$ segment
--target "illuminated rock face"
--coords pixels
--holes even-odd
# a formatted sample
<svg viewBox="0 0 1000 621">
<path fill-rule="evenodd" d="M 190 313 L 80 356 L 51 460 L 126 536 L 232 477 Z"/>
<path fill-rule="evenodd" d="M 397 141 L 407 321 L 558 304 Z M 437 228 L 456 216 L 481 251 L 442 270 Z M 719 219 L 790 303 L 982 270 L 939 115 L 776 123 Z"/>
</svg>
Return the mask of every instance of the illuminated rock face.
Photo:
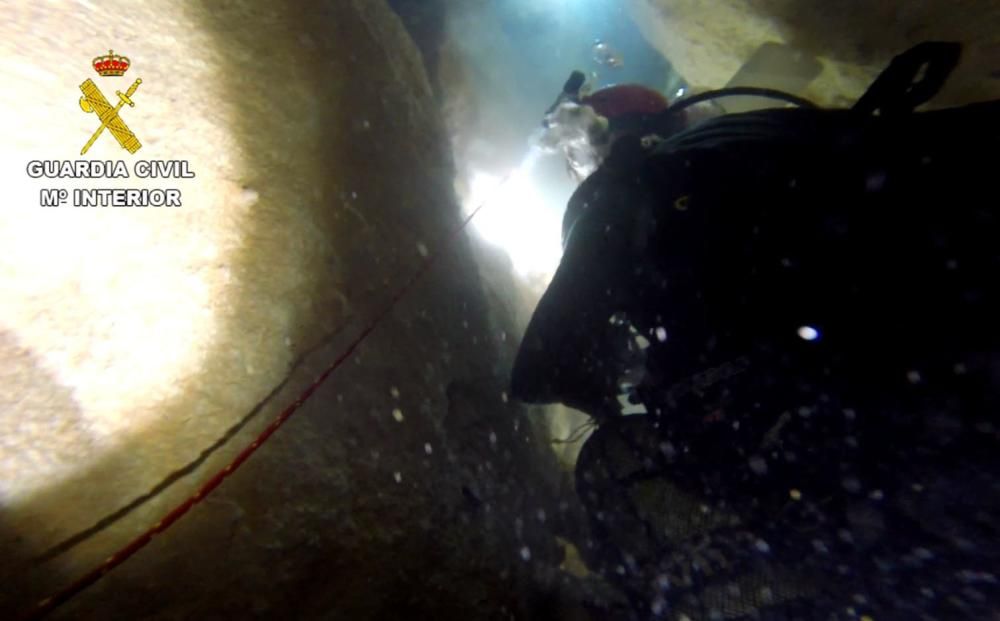
<svg viewBox="0 0 1000 621">
<path fill-rule="evenodd" d="M 944 106 L 1000 97 L 1000 45 L 995 36 L 1000 17 L 1000 5 L 989 0 L 979 0 L 958 4 L 945 0 L 922 2 L 887 2 L 871 3 L 854 0 L 823 1 L 779 0 L 726 1 L 706 3 L 695 0 L 630 0 L 630 8 L 648 39 L 662 51 L 690 84 L 714 88 L 723 87 L 760 45 L 770 42 L 786 43 L 803 52 L 818 56 L 825 69 L 805 94 L 823 105 L 850 105 L 893 56 L 924 40 L 958 40 L 966 44 L 962 63 L 935 102 Z"/>
<path fill-rule="evenodd" d="M 0 23 L 3 203 L 0 224 L 0 544 L 5 559 L 0 610 L 5 618 L 75 578 L 152 524 L 234 456 L 346 346 L 458 223 L 447 142 L 421 61 L 395 16 L 380 1 L 344 0 L 295 4 L 112 1 L 18 6 Z M 61 618 L 397 618 L 484 618 L 504 605 L 512 613 L 532 605 L 522 595 L 536 568 L 559 564 L 552 529 L 561 521 L 553 460 L 502 393 L 513 339 L 488 315 L 471 245 L 463 236 L 310 403 L 234 476 L 169 532 L 57 614 Z M 120 114 L 143 146 L 131 156 L 106 131 L 84 157 L 107 160 L 187 160 L 194 179 L 30 179 L 25 168 L 32 159 L 74 159 L 101 122 L 78 107 L 79 84 L 91 77 L 112 104 L 139 77 L 143 81 Z M 50 188 L 180 188 L 184 205 L 176 210 L 39 208 L 39 191 Z M 89 62 L 110 48 L 130 58 L 132 68 L 121 78 L 98 77 Z M 277 394 L 221 448 L 197 460 L 278 386 Z"/>
</svg>

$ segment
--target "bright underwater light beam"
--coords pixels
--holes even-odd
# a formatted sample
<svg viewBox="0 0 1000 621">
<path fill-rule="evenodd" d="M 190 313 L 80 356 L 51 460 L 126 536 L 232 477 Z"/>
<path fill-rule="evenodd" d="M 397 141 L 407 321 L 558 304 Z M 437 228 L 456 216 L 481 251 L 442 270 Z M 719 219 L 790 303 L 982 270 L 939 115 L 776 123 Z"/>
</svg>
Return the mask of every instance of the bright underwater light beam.
<svg viewBox="0 0 1000 621">
<path fill-rule="evenodd" d="M 549 205 L 533 182 L 531 172 L 541 152 L 533 147 L 521 165 L 503 182 L 500 177 L 481 171 L 472 171 L 470 189 L 464 208 L 466 214 L 486 200 L 487 206 L 472 222 L 474 228 L 485 241 L 502 249 L 509 255 L 516 273 L 523 277 L 552 277 L 561 257 L 561 221 L 559 213 Z"/>
</svg>

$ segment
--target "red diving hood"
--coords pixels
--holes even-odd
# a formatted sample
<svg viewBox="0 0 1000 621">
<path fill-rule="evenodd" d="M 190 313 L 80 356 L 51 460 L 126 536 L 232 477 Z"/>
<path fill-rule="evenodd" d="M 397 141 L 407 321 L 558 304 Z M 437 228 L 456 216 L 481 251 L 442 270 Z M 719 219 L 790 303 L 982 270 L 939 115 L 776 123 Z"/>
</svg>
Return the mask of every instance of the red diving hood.
<svg viewBox="0 0 1000 621">
<path fill-rule="evenodd" d="M 581 104 L 590 106 L 599 114 L 610 119 L 625 115 L 638 114 L 650 115 L 661 112 L 667 108 L 669 104 L 668 100 L 660 93 L 647 87 L 635 84 L 623 84 L 606 87 L 598 90 L 580 100 Z"/>
</svg>

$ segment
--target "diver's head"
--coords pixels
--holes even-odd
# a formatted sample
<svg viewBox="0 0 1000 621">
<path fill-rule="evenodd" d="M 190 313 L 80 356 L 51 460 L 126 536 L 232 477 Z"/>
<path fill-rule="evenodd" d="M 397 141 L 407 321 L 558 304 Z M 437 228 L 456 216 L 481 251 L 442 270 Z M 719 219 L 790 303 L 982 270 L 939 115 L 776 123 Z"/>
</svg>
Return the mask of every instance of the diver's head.
<svg viewBox="0 0 1000 621">
<path fill-rule="evenodd" d="M 567 81 L 555 103 L 546 111 L 538 144 L 543 151 L 563 154 L 572 175 L 580 182 L 597 170 L 608 156 L 613 143 L 622 137 L 631 135 L 642 137 L 651 134 L 672 134 L 686 126 L 685 117 L 668 118 L 664 114 L 669 104 L 667 98 L 657 91 L 638 84 L 624 84 L 607 86 L 591 93 L 583 93 L 587 76 L 576 70 Z"/>
<path fill-rule="evenodd" d="M 556 106 L 545 118 L 543 123 L 544 131 L 539 135 L 538 144 L 543 150 L 550 153 L 562 153 L 567 159 L 568 164 L 574 175 L 581 179 L 587 177 L 598 168 L 605 157 L 610 143 L 610 125 L 608 119 L 596 113 L 592 107 L 570 102 L 565 102 Z"/>
</svg>

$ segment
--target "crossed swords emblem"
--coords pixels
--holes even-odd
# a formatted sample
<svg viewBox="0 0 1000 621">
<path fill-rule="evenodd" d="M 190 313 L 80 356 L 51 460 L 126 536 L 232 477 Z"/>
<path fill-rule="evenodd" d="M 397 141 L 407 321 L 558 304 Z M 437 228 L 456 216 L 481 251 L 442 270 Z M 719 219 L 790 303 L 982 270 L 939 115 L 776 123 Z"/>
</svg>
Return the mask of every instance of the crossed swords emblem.
<svg viewBox="0 0 1000 621">
<path fill-rule="evenodd" d="M 85 154 L 97 140 L 106 128 L 122 147 L 133 154 L 141 148 L 141 143 L 120 117 L 119 112 L 126 103 L 131 107 L 136 106 L 131 98 L 141 83 L 142 79 L 137 79 L 126 92 L 116 91 L 120 102 L 113 108 L 100 90 L 90 78 L 79 86 L 83 94 L 79 101 L 80 106 L 83 111 L 88 113 L 95 112 L 101 121 L 101 125 L 94 133 L 81 151 L 81 155 Z"/>
</svg>

